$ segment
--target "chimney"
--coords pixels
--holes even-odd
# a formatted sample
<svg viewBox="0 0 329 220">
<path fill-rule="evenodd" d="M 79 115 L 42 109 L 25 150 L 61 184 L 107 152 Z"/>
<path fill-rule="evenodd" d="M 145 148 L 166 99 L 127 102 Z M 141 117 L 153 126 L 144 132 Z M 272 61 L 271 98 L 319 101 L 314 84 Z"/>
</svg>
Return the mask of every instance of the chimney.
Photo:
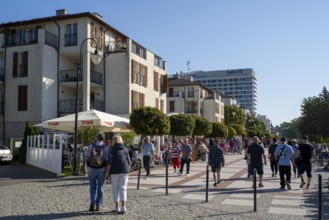
<svg viewBox="0 0 329 220">
<path fill-rule="evenodd" d="M 58 9 L 60 10 L 56 10 L 56 16 L 63 16 L 68 14 L 68 11 L 65 9 Z"/>
</svg>

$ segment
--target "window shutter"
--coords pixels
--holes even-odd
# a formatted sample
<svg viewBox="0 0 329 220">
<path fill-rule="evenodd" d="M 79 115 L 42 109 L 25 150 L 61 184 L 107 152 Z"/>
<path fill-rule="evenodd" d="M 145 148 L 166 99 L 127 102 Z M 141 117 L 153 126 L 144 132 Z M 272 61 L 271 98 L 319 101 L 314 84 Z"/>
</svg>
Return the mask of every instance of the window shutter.
<svg viewBox="0 0 329 220">
<path fill-rule="evenodd" d="M 135 101 L 135 94 L 133 90 L 131 92 L 131 107 L 133 111 L 135 109 L 134 105 Z"/>
<path fill-rule="evenodd" d="M 91 38 L 94 39 L 95 39 L 95 26 L 93 22 L 91 22 Z M 89 41 L 91 42 L 91 47 L 94 47 L 95 46 L 95 42 L 93 40 Z"/>
<path fill-rule="evenodd" d="M 175 101 L 170 101 L 170 112 L 175 112 Z"/>
<path fill-rule="evenodd" d="M 149 68 L 145 67 L 145 78 L 144 76 L 145 80 L 145 84 L 144 84 L 147 89 L 148 83 L 148 69 Z"/>
<path fill-rule="evenodd" d="M 135 81 L 135 61 L 133 60 L 131 60 L 131 83 L 134 83 Z"/>
<path fill-rule="evenodd" d="M 13 76 L 14 78 L 18 77 L 18 54 L 19 53 L 15 52 L 13 54 Z"/>
<path fill-rule="evenodd" d="M 163 93 L 167 93 L 168 85 L 167 75 L 164 75 L 163 78 L 163 90 L 164 88 Z"/>
<path fill-rule="evenodd" d="M 23 54 L 23 66 L 24 70 L 23 68 L 24 74 L 24 76 L 27 77 L 28 75 L 28 51 L 25 51 Z"/>
</svg>

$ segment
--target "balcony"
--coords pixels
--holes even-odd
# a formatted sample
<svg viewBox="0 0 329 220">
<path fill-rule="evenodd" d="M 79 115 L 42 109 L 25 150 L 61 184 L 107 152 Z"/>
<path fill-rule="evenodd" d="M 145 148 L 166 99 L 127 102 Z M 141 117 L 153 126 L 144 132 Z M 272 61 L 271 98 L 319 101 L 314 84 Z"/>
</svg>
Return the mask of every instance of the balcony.
<svg viewBox="0 0 329 220">
<path fill-rule="evenodd" d="M 47 31 L 45 33 L 45 44 L 46 44 L 54 48 L 58 48 L 58 42 L 57 35 L 51 33 Z"/>
<path fill-rule="evenodd" d="M 195 108 L 185 108 L 185 114 L 192 114 L 197 113 L 197 109 Z"/>
<path fill-rule="evenodd" d="M 5 45 L 8 46 L 20 46 L 25 45 L 34 44 L 38 43 L 38 33 L 37 29 L 33 29 L 25 30 L 27 29 L 23 29 L 19 30 L 13 30 L 10 32 L 6 34 L 5 41 Z"/>
<path fill-rule="evenodd" d="M 176 92 L 169 92 L 168 97 L 180 97 L 180 92 L 178 91 L 174 91 Z"/>
<path fill-rule="evenodd" d="M 2 101 L 0 101 L 0 115 L 3 115 L 4 113 L 4 102 Z"/>
<path fill-rule="evenodd" d="M 69 69 L 65 70 L 61 70 L 60 73 L 59 79 L 60 83 L 69 82 L 76 82 L 77 80 L 77 70 L 75 69 Z M 96 84 L 103 85 L 103 74 L 99 72 L 91 70 L 91 82 Z M 79 81 L 82 81 L 83 79 L 82 75 L 79 76 Z"/>
<path fill-rule="evenodd" d="M 59 114 L 70 114 L 75 113 L 75 99 L 61 99 L 63 100 L 59 100 Z M 90 109 L 95 109 L 100 111 L 104 111 L 105 110 L 104 103 L 105 105 L 104 101 L 96 100 L 91 100 L 90 103 Z M 82 99 L 78 99 L 78 112 L 81 112 L 83 106 Z"/>
</svg>

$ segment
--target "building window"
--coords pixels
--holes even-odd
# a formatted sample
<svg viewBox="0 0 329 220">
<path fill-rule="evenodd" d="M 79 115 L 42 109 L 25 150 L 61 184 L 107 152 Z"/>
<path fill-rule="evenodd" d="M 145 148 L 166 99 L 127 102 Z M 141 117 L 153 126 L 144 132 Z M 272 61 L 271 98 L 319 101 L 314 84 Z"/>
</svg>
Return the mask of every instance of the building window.
<svg viewBox="0 0 329 220">
<path fill-rule="evenodd" d="M 148 78 L 148 74 L 147 67 L 141 64 L 140 64 L 134 60 L 132 60 L 131 65 L 131 83 L 133 83 L 137 84 L 141 86 L 147 87 Z"/>
<path fill-rule="evenodd" d="M 73 23 L 75 24 L 67 24 L 66 27 L 66 33 L 64 35 L 65 40 L 64 45 L 65 46 L 76 46 L 77 44 L 77 35 L 78 27 L 77 23 Z"/>
<path fill-rule="evenodd" d="M 164 62 L 160 57 L 154 56 L 154 65 L 157 66 L 162 69 L 165 69 L 165 65 Z"/>
<path fill-rule="evenodd" d="M 28 53 L 27 51 L 19 53 L 18 52 L 14 52 L 13 55 L 13 76 L 14 78 L 21 77 L 27 77 L 28 75 Z"/>
<path fill-rule="evenodd" d="M 160 88 L 160 92 L 163 93 L 167 93 L 168 82 L 167 81 L 167 75 L 161 75 Z"/>
<path fill-rule="evenodd" d="M 18 86 L 18 111 L 27 111 L 28 103 L 28 87 L 26 86 Z"/>
<path fill-rule="evenodd" d="M 147 67 L 141 64 L 139 64 L 139 68 L 140 72 L 139 77 L 140 75 L 139 85 L 144 86 L 146 89 L 147 85 L 147 81 L 148 79 L 147 74 L 148 70 L 147 72 Z"/>
<path fill-rule="evenodd" d="M 131 51 L 137 55 L 145 59 L 146 59 L 146 49 L 134 42 L 132 42 L 132 49 Z"/>
<path fill-rule="evenodd" d="M 175 101 L 170 101 L 169 105 L 170 103 L 169 111 L 171 112 L 175 112 Z"/>
</svg>

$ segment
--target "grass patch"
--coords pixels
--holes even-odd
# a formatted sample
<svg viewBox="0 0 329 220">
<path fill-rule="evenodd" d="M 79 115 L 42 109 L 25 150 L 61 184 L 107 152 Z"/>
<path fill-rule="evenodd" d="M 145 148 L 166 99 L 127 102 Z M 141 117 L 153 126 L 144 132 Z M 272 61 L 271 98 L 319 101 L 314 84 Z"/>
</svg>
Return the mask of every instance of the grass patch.
<svg viewBox="0 0 329 220">
<path fill-rule="evenodd" d="M 65 166 L 62 172 L 61 177 L 72 176 L 73 172 L 73 170 L 72 166 Z"/>
</svg>

